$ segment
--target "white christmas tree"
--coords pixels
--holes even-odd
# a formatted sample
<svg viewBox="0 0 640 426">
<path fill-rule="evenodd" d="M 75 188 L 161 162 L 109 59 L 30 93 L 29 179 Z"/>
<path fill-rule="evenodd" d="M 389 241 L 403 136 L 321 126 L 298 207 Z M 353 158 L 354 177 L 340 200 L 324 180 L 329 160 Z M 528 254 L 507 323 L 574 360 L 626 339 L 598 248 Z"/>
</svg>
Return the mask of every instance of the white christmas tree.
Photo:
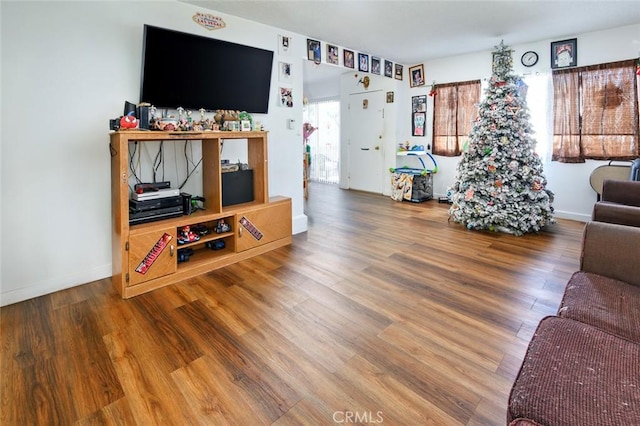
<svg viewBox="0 0 640 426">
<path fill-rule="evenodd" d="M 474 125 L 457 168 L 456 183 L 450 188 L 452 204 L 449 211 L 450 217 L 470 229 L 497 231 L 518 235 L 538 231 L 546 225 L 555 222 L 553 218 L 553 193 L 546 188 L 547 182 L 544 176 L 542 162 L 534 149 L 536 142 L 532 135 L 533 131 L 529 121 L 530 117 L 526 103 L 526 87 L 520 78 L 512 73 L 511 51 L 501 42 L 493 54 L 493 73 L 483 101 L 479 105 L 478 117 Z"/>
</svg>

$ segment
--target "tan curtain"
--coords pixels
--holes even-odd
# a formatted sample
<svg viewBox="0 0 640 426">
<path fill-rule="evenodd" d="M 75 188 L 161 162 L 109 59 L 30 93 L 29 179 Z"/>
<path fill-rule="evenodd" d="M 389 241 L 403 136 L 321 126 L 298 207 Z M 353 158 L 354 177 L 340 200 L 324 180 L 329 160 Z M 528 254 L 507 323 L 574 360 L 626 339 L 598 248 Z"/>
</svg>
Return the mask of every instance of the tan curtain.
<svg viewBox="0 0 640 426">
<path fill-rule="evenodd" d="M 558 71 L 553 71 L 554 99 L 554 119 L 553 160 L 563 162 L 582 162 L 586 159 L 615 160 L 628 160 L 638 157 L 638 92 L 635 61 L 630 60 Z"/>
<path fill-rule="evenodd" d="M 477 107 L 480 97 L 480 80 L 445 84 L 434 86 L 435 93 L 433 119 L 433 154 L 445 156 L 457 156 L 461 154 L 461 147 L 471 131 L 473 123 L 477 116 Z"/>
<path fill-rule="evenodd" d="M 580 118 L 579 95 L 579 74 L 576 69 L 553 72 L 554 110 L 554 122 L 553 151 L 552 160 L 563 162 L 584 162 L 580 148 Z"/>
<path fill-rule="evenodd" d="M 457 132 L 458 142 L 460 146 L 463 146 L 472 130 L 478 115 L 478 104 L 480 99 L 481 89 L 479 80 L 475 81 L 462 83 L 458 84 L 458 98 L 457 121 Z"/>
<path fill-rule="evenodd" d="M 583 105 L 581 143 L 584 157 L 594 159 L 626 159 L 635 158 L 638 154 L 637 144 L 638 126 L 637 80 L 633 61 L 626 61 L 621 63 L 605 64 L 600 66 L 586 67 L 581 76 L 582 80 L 582 99 Z"/>
</svg>

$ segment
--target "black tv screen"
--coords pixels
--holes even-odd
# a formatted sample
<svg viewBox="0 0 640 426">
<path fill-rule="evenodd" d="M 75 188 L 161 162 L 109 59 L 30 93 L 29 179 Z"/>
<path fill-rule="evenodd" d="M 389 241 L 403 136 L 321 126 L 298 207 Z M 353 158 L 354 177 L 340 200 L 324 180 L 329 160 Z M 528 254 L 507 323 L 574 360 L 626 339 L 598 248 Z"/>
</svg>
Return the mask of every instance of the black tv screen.
<svg viewBox="0 0 640 426">
<path fill-rule="evenodd" d="M 147 102 L 158 108 L 174 109 L 181 107 L 195 111 L 200 109 L 213 110 L 221 109 L 245 111 L 251 113 L 268 113 L 273 55 L 273 51 L 256 48 L 211 38 L 145 25 L 144 30 L 140 102 Z"/>
</svg>

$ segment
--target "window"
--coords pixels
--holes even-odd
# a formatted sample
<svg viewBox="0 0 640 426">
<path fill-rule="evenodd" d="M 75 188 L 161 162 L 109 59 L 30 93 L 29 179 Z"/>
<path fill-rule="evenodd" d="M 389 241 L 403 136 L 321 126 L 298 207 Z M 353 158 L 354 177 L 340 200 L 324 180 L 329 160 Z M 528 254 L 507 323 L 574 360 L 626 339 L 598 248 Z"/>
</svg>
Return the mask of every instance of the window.
<svg viewBox="0 0 640 426">
<path fill-rule="evenodd" d="M 635 61 L 630 60 L 612 63 L 562 70 L 553 71 L 554 104 L 553 149 L 552 160 L 570 163 L 583 162 L 587 159 L 608 160 L 630 160 L 638 157 L 640 153 L 638 147 L 638 88 Z"/>
<path fill-rule="evenodd" d="M 545 163 L 549 161 L 551 157 L 551 146 L 552 134 L 551 123 L 553 123 L 552 111 L 553 93 L 550 73 L 541 72 L 536 73 L 523 76 L 522 80 L 527 87 L 526 98 L 525 98 L 530 115 L 530 121 L 533 131 L 533 136 L 536 142 L 535 151 Z"/>
<path fill-rule="evenodd" d="M 433 88 L 436 94 L 434 100 L 433 139 L 433 154 L 445 156 L 456 156 L 461 154 L 461 148 L 472 129 L 475 120 L 477 116 L 477 106 L 479 102 L 481 93 L 479 80 L 473 81 L 435 85 Z"/>
<path fill-rule="evenodd" d="M 323 101 L 321 102 L 313 102 L 305 106 L 303 113 L 303 122 L 311 123 L 317 130 L 307 140 L 310 157 L 309 174 L 308 178 L 312 181 L 335 184 L 339 183 L 340 133 L 340 101 Z"/>
</svg>

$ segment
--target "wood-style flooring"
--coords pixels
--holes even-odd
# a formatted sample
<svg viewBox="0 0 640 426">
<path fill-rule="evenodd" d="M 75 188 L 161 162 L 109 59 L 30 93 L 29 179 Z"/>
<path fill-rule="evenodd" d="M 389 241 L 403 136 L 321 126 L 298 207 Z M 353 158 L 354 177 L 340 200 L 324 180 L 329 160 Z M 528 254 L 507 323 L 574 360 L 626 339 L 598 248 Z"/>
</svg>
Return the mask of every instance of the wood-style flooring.
<svg viewBox="0 0 640 426">
<path fill-rule="evenodd" d="M 507 396 L 536 325 L 542 317 L 556 313 L 568 276 L 578 268 L 582 223 L 562 219 L 539 234 L 520 237 L 468 230 L 448 220 L 448 205 L 433 200 L 419 204 L 394 202 L 388 197 L 339 189 L 333 185 L 312 184 L 306 207 L 310 230 L 294 237 L 293 245 L 129 300 L 119 298 L 109 278 L 1 308 L 0 425 L 320 425 L 347 424 L 430 425 L 505 425 Z"/>
</svg>

